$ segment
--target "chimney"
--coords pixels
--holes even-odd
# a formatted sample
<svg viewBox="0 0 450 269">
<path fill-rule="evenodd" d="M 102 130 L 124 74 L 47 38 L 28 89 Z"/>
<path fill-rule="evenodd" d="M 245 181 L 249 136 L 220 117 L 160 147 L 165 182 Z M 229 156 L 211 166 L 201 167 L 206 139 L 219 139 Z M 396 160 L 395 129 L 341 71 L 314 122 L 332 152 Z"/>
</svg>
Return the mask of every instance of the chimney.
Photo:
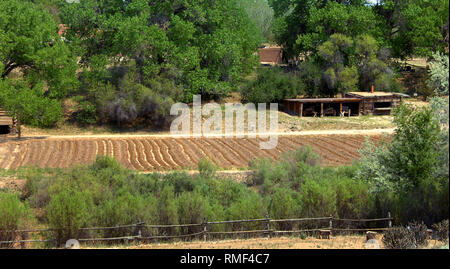
<svg viewBox="0 0 450 269">
<path fill-rule="evenodd" d="M 374 91 L 374 85 L 372 85 L 371 88 L 371 92 L 373 95 Z"/>
</svg>

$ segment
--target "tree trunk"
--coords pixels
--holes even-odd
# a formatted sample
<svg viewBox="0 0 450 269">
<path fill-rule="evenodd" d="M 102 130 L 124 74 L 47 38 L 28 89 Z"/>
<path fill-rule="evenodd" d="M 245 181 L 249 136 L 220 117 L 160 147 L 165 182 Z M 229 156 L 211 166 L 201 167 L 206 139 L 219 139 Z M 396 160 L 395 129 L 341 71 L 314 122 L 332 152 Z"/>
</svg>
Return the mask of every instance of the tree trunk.
<svg viewBox="0 0 450 269">
<path fill-rule="evenodd" d="M 17 128 L 16 126 L 17 130 L 18 138 L 20 141 L 21 137 L 21 123 L 19 119 L 17 118 L 16 117 L 17 121 L 16 119 Z"/>
</svg>

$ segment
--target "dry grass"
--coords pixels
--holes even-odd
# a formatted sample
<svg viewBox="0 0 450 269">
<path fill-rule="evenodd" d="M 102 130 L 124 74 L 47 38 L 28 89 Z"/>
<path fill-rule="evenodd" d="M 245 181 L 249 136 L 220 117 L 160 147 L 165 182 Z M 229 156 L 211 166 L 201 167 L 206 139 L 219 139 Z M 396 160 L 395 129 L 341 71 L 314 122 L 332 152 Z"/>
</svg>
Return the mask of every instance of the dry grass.
<svg viewBox="0 0 450 269">
<path fill-rule="evenodd" d="M 355 235 L 351 236 L 339 236 L 333 237 L 329 240 L 310 237 L 303 239 L 296 237 L 263 238 L 235 240 L 211 241 L 205 242 L 201 241 L 187 242 L 165 243 L 144 244 L 133 246 L 115 246 L 111 248 L 143 249 L 365 249 L 365 236 L 359 235 Z M 383 244 L 380 242 L 381 248 Z"/>
<path fill-rule="evenodd" d="M 87 249 L 91 248 L 100 249 L 104 248 L 113 249 L 371 249 L 371 247 L 366 247 L 366 237 L 363 235 L 347 235 L 345 236 L 333 236 L 330 240 L 311 237 L 304 239 L 297 237 L 260 238 L 248 239 L 227 240 L 215 241 L 199 241 L 185 242 L 159 243 L 132 245 L 94 246 L 96 247 L 81 247 Z M 420 248 L 425 249 L 439 249 L 443 247 L 449 247 L 445 243 L 434 240 L 429 240 L 428 245 Z M 382 242 L 382 235 L 377 235 L 377 239 L 381 250 L 385 247 Z"/>
<path fill-rule="evenodd" d="M 393 119 L 391 116 L 372 116 L 346 117 L 330 117 L 318 118 L 292 116 L 283 112 L 278 112 L 278 132 L 318 131 L 321 130 L 358 130 L 381 129 L 387 129 L 394 128 Z M 112 135 L 116 134 L 125 135 L 144 135 L 153 134 L 162 135 L 169 134 L 169 131 L 157 131 L 146 128 L 125 130 L 119 130 L 111 128 L 107 126 L 99 126 L 81 127 L 65 122 L 60 124 L 57 128 L 51 129 L 43 129 L 26 126 L 23 127 L 23 136 L 50 136 L 73 135 Z M 248 128 L 247 119 L 245 116 L 244 125 L 245 132 Z M 223 119 L 222 130 L 225 131 L 225 121 Z M 270 126 L 268 120 L 267 129 Z M 269 112 L 267 116 L 269 121 Z M 205 116 L 203 120 L 208 119 Z"/>
</svg>

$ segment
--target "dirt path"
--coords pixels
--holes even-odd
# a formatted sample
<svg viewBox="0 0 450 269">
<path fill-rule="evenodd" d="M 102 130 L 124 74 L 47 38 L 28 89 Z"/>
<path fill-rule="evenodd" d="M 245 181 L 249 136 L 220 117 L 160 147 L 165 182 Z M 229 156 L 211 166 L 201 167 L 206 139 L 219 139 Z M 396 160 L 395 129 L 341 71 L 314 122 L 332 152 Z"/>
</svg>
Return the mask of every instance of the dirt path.
<svg viewBox="0 0 450 269">
<path fill-rule="evenodd" d="M 258 133 L 258 136 L 275 136 L 273 135 L 282 136 L 300 136 L 323 135 L 371 135 L 392 134 L 395 130 L 393 127 L 388 129 L 380 129 L 358 130 L 318 130 L 310 131 L 288 132 L 270 132 Z M 159 134 L 147 134 L 149 135 L 141 134 L 134 135 L 126 134 L 122 135 L 118 134 L 106 135 L 103 134 L 99 135 L 33 135 L 24 136 L 23 139 L 36 138 L 70 139 L 87 138 L 184 138 L 187 136 L 180 135 L 174 135 L 166 133 Z M 239 135 L 247 136 L 249 133 L 245 133 L 241 134 L 225 135 L 220 136 L 214 135 L 192 135 L 188 136 L 194 138 L 205 137 L 218 138 L 216 137 L 230 138 Z M 4 140 L 15 140 L 14 137 L 5 137 L 0 139 L 0 143 Z"/>
</svg>

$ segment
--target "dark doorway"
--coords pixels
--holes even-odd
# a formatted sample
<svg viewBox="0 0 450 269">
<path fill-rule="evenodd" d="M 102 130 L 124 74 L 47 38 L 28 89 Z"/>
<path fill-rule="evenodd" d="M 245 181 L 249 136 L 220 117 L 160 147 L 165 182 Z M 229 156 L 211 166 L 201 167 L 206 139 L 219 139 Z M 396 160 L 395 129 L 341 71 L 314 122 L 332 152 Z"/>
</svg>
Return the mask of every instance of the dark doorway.
<svg viewBox="0 0 450 269">
<path fill-rule="evenodd" d="M 376 102 L 375 101 L 374 106 L 375 109 L 380 108 L 390 108 L 392 107 L 392 103 L 390 102 Z"/>
<path fill-rule="evenodd" d="M 3 134 L 9 134 L 10 132 L 10 127 L 7 125 L 0 125 L 0 135 Z"/>
</svg>

